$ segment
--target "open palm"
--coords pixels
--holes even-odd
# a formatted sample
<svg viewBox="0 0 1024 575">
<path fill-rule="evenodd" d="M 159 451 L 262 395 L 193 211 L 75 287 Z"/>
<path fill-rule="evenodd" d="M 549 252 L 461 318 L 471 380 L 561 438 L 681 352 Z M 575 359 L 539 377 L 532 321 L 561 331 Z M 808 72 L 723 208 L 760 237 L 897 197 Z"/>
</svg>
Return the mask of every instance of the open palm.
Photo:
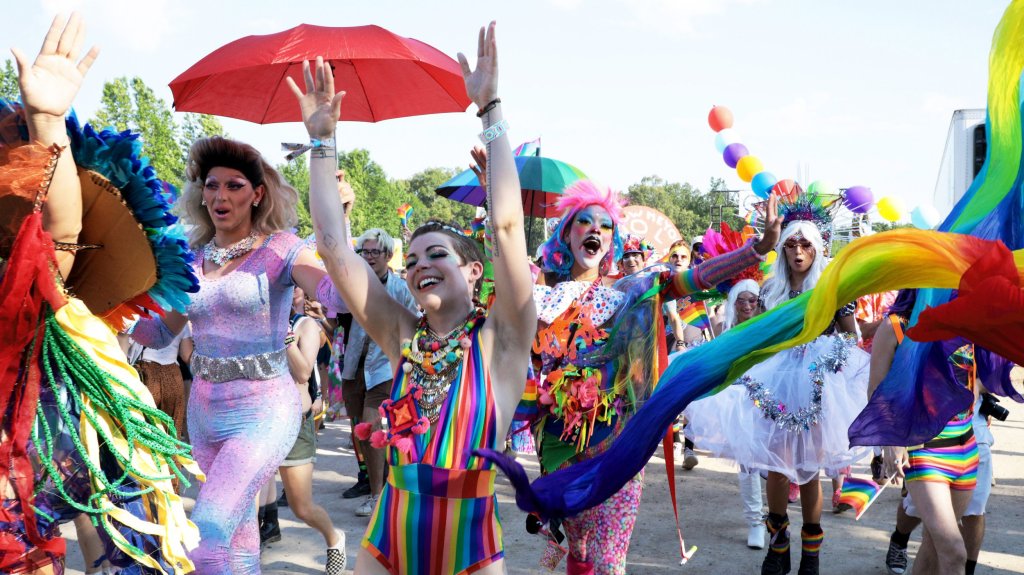
<svg viewBox="0 0 1024 575">
<path fill-rule="evenodd" d="M 308 61 L 303 61 L 303 74 L 305 85 L 305 93 L 300 89 L 291 77 L 286 78 L 286 82 L 298 101 L 304 123 L 310 136 L 316 138 L 333 137 L 340 112 L 341 102 L 346 92 L 334 93 L 334 78 L 329 64 L 324 61 L 322 57 L 317 57 L 314 67 L 311 71 Z"/>
<path fill-rule="evenodd" d="M 492 22 L 486 27 L 481 29 L 479 33 L 477 61 L 475 70 L 471 70 L 467 59 L 462 53 L 458 53 L 458 59 L 461 66 L 468 96 L 477 106 L 482 108 L 495 98 L 497 93 L 498 65 L 495 31 L 496 23 Z"/>
<path fill-rule="evenodd" d="M 19 86 L 25 106 L 31 114 L 40 115 L 63 116 L 67 112 L 79 89 L 86 73 L 93 63 L 99 51 L 95 46 L 78 62 L 85 36 L 83 23 L 77 14 L 73 14 L 65 27 L 63 18 L 59 16 L 54 19 L 34 62 L 30 64 L 24 53 L 17 49 L 12 49 L 19 68 Z"/>
</svg>

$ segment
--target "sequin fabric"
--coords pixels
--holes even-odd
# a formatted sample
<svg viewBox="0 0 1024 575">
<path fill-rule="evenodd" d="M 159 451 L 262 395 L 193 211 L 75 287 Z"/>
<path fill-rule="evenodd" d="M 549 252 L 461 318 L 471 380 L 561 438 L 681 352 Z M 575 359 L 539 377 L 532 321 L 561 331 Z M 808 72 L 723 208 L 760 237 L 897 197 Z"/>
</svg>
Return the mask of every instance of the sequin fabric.
<svg viewBox="0 0 1024 575">
<path fill-rule="evenodd" d="M 570 555 L 579 561 L 588 561 L 593 563 L 595 575 L 621 575 L 625 573 L 627 555 L 632 531 L 639 511 L 643 483 L 642 474 L 631 480 L 618 492 L 603 503 L 576 516 L 563 520 L 563 526 L 568 537 Z"/>
<path fill-rule="evenodd" d="M 270 352 L 245 356 L 237 356 L 221 358 L 209 357 L 196 353 L 192 355 L 191 368 L 194 376 L 204 379 L 210 382 L 224 382 L 238 379 L 261 380 L 271 379 L 284 373 L 287 369 L 287 355 L 285 349 Z"/>
<path fill-rule="evenodd" d="M 188 410 L 188 425 L 196 460 L 208 477 L 201 487 L 191 519 L 200 528 L 201 542 L 191 555 L 199 574 L 256 574 L 260 572 L 259 547 L 255 495 L 287 455 L 299 432 L 301 403 L 285 362 L 282 370 L 275 374 L 269 369 L 258 374 L 269 376 L 261 379 L 254 377 L 215 382 L 198 375 L 194 378 Z M 213 280 L 202 274 L 202 255 L 196 265 L 201 287 L 189 308 L 196 352 L 205 358 L 221 358 L 213 375 L 219 381 L 231 368 L 254 374 L 255 363 L 239 359 L 248 356 L 267 356 L 282 353 L 288 328 L 293 287 L 290 269 L 302 246 L 300 238 L 280 232 L 271 236 L 232 272 Z"/>
</svg>

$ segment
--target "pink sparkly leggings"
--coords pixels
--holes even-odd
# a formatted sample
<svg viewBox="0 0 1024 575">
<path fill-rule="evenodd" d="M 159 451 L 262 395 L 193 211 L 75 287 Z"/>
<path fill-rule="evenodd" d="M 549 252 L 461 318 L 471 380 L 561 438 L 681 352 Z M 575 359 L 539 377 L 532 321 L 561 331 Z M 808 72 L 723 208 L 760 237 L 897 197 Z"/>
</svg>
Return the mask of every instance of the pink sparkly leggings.
<svg viewBox="0 0 1024 575">
<path fill-rule="evenodd" d="M 592 563 L 595 575 L 624 575 L 629 544 L 639 508 L 643 484 L 642 473 L 630 481 L 617 493 L 601 504 L 562 522 L 567 535 L 570 557 L 577 560 Z"/>
<path fill-rule="evenodd" d="M 260 573 L 260 545 L 254 496 L 279 466 L 295 442 L 301 419 L 299 393 L 288 374 L 275 379 L 263 381 L 237 380 L 214 384 L 198 378 L 193 381 L 188 407 L 188 425 L 195 458 L 208 480 L 201 486 L 191 519 L 199 528 L 201 539 L 199 546 L 189 554 L 199 575 L 251 575 Z"/>
</svg>

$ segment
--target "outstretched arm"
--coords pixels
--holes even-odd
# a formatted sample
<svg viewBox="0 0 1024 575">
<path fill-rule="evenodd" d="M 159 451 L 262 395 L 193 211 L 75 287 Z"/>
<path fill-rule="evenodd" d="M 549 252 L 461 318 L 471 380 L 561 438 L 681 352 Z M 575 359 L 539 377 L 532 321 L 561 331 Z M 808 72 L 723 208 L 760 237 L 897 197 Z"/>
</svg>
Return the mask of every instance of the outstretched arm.
<svg viewBox="0 0 1024 575">
<path fill-rule="evenodd" d="M 400 350 L 401 325 L 413 326 L 415 316 L 389 296 L 381 282 L 377 281 L 369 265 L 352 250 L 346 224 L 346 213 L 339 195 L 336 172 L 337 164 L 335 146 L 330 146 L 312 149 L 310 163 L 310 209 L 319 252 L 337 291 L 355 318 L 392 361 L 397 361 Z M 321 141 L 334 138 L 344 92 L 335 93 L 333 76 L 329 67 L 319 56 L 312 71 L 308 62 L 304 62 L 305 93 L 290 78 L 286 79 L 300 106 L 304 122 L 310 137 Z"/>
<path fill-rule="evenodd" d="M 490 315 L 500 341 L 518 351 L 528 351 L 536 329 L 536 313 L 533 300 L 533 284 L 528 261 L 519 179 L 508 138 L 501 104 L 498 100 L 498 57 L 494 21 L 479 31 L 476 70 L 471 69 L 465 54 L 458 54 L 468 95 L 482 112 L 481 118 L 486 148 L 486 173 L 482 179 L 487 182 L 489 194 L 489 209 L 494 238 L 492 263 L 494 272 L 495 298 Z"/>
<path fill-rule="evenodd" d="M 98 54 L 98 49 L 94 46 L 80 60 L 85 34 L 85 26 L 78 14 L 74 12 L 66 24 L 62 16 L 55 17 L 36 58 L 32 63 L 19 49 L 12 49 L 18 68 L 20 90 L 25 109 L 30 141 L 47 147 L 57 145 L 65 148 L 69 143 L 64 118 L 80 88 L 83 79 Z M 43 208 L 43 225 L 56 242 L 75 244 L 81 230 L 82 207 L 81 190 L 71 152 L 65 151 L 57 162 L 49 190 L 49 197 Z M 57 251 L 57 259 L 61 275 L 67 278 L 74 260 L 74 251 Z"/>
</svg>

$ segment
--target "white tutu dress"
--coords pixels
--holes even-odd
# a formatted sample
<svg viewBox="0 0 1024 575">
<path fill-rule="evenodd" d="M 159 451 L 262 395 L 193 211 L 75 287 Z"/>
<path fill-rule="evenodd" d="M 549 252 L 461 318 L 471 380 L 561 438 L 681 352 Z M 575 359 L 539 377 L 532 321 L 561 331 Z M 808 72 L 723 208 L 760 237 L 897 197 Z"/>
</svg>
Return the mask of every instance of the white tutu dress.
<svg viewBox="0 0 1024 575">
<path fill-rule="evenodd" d="M 779 353 L 748 371 L 741 379 L 718 394 L 692 403 L 684 412 L 688 420 L 686 435 L 700 448 L 708 450 L 717 456 L 731 459 L 748 468 L 779 472 L 800 485 L 816 478 L 822 468 L 831 476 L 868 455 L 871 448 L 849 446 L 847 431 L 854 419 L 866 405 L 870 356 L 856 346 L 854 339 L 840 335 L 823 335 L 810 343 Z"/>
</svg>

